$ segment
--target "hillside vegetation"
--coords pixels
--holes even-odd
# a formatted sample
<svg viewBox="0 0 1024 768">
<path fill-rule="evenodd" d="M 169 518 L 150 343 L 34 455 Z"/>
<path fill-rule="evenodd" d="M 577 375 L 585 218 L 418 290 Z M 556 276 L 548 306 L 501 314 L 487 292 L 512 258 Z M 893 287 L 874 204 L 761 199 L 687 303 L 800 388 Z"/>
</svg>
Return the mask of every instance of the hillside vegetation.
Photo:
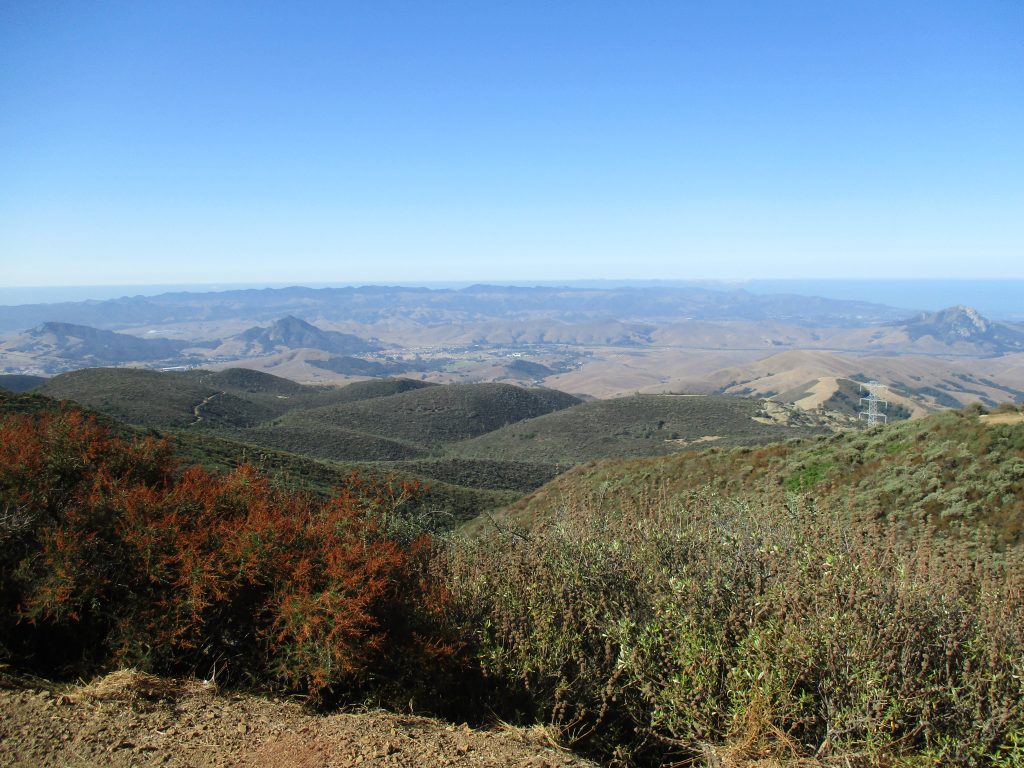
<svg viewBox="0 0 1024 768">
<path fill-rule="evenodd" d="M 37 387 L 46 381 L 45 377 L 30 375 L 8 374 L 0 374 L 0 388 L 12 392 L 23 392 L 28 391 Z"/>
<path fill-rule="evenodd" d="M 281 419 L 279 424 L 323 424 L 343 426 L 350 429 L 426 445 L 450 443 L 478 436 L 509 424 L 547 414 L 579 403 L 579 399 L 556 390 L 525 389 L 505 384 L 468 384 L 431 387 L 400 393 L 384 399 L 375 399 L 296 412 Z"/>
<path fill-rule="evenodd" d="M 732 397 L 643 396 L 585 403 L 563 392 L 505 384 L 433 385 L 408 379 L 386 379 L 358 382 L 342 387 L 310 386 L 249 369 L 160 372 L 134 369 L 87 369 L 50 378 L 36 391 L 84 405 L 120 421 L 173 434 L 189 460 L 220 470 L 258 457 L 262 467 L 291 483 L 301 480 L 321 494 L 354 468 L 375 479 L 391 474 L 427 488 L 421 507 L 447 526 L 513 501 L 514 495 L 530 492 L 580 461 L 606 457 L 655 455 L 700 447 L 764 442 L 817 432 L 813 419 L 792 411 L 778 424 L 758 401 Z"/>
<path fill-rule="evenodd" d="M 417 475 L 443 480 L 457 485 L 525 493 L 544 485 L 566 469 L 565 465 L 503 460 L 475 459 L 449 457 L 393 462 L 386 465 L 398 471 L 407 471 Z"/>
<path fill-rule="evenodd" d="M 170 450 L 183 467 L 198 465 L 213 473 L 229 473 L 242 464 L 252 464 L 280 489 L 308 492 L 325 499 L 347 484 L 354 472 L 366 480 L 388 486 L 403 484 L 420 489 L 406 504 L 407 511 L 419 517 L 425 529 L 449 528 L 473 518 L 482 511 L 506 506 L 522 494 L 500 485 L 486 485 L 468 487 L 439 478 L 422 476 L 412 467 L 361 460 L 345 462 L 327 461 L 233 439 L 231 431 L 219 431 L 166 428 L 158 430 L 133 427 L 100 414 L 89 413 L 90 417 L 99 420 L 110 433 L 128 441 L 144 436 L 171 438 Z M 12 394 L 0 390 L 0 418 L 14 414 L 36 415 L 61 413 L 62 409 L 58 401 L 35 393 Z M 540 486 L 539 481 L 526 490 Z"/>
<path fill-rule="evenodd" d="M 982 419 L 980 409 L 836 436 L 585 465 L 557 478 L 478 538 L 439 532 L 416 483 L 351 475 L 328 498 L 301 490 L 317 472 L 340 471 L 342 465 L 241 444 L 210 428 L 171 430 L 169 439 L 57 404 L 41 395 L 0 395 L 0 657 L 17 666 L 51 675 L 76 676 L 130 663 L 148 672 L 209 676 L 216 665 L 221 684 L 296 693 L 325 705 L 373 702 L 467 719 L 485 712 L 517 725 L 543 724 L 558 741 L 612 765 L 992 766 L 1014 768 L 1024 762 L 1024 563 L 1020 542 L 1024 469 L 1024 414 L 1009 408 Z M 479 483 L 525 486 L 544 466 L 440 457 L 405 462 L 404 466 L 459 478 L 472 468 Z M 175 458 L 193 452 L 213 467 L 188 467 Z M 251 465 L 235 466 L 237 450 L 247 451 Z"/>
<path fill-rule="evenodd" d="M 818 431 L 810 418 L 791 426 L 775 423 L 763 413 L 759 401 L 737 397 L 713 396 L 638 395 L 629 397 L 588 402 L 544 416 L 510 425 L 453 447 L 459 455 L 487 458 L 574 463 L 600 458 L 648 456 L 677 452 L 694 446 L 743 444 L 781 440 Z"/>
<path fill-rule="evenodd" d="M 745 496 L 704 490 L 674 495 L 644 493 L 642 485 L 563 498 L 555 514 L 536 520 L 530 530 L 453 543 L 441 572 L 462 609 L 462 623 L 485 675 L 506 685 L 496 710 L 508 719 L 512 701 L 525 721 L 544 722 L 569 744 L 615 765 L 794 766 L 1020 766 L 1024 760 L 1024 568 L 1020 557 L 1001 559 L 981 551 L 971 553 L 925 530 L 911 537 L 879 520 L 851 520 L 845 505 L 779 492 Z"/>
<path fill-rule="evenodd" d="M 1004 549 L 1024 545 L 1024 421 L 983 416 L 981 408 L 940 413 L 921 420 L 764 446 L 709 450 L 626 462 L 592 463 L 575 468 L 507 512 L 509 519 L 525 525 L 555 514 L 568 497 L 635 499 L 647 497 L 685 498 L 688 493 L 704 489 L 728 496 L 801 493 L 843 510 L 850 516 L 881 521 L 905 533 L 930 530 L 986 548 Z M 1010 406 L 1002 407 L 1003 414 L 1018 413 Z"/>
<path fill-rule="evenodd" d="M 159 426 L 249 427 L 294 410 L 315 408 L 337 403 L 348 403 L 390 395 L 429 385 L 409 380 L 383 380 L 361 382 L 340 388 L 302 385 L 287 379 L 248 369 L 230 369 L 219 372 L 201 370 L 164 372 L 129 368 L 90 368 L 59 375 L 44 381 L 34 391 L 59 399 L 70 400 L 132 424 Z"/>
<path fill-rule="evenodd" d="M 710 450 L 637 460 L 593 462 L 569 471 L 490 522 L 471 529 L 488 534 L 452 545 L 445 571 L 478 631 L 477 653 L 489 675 L 516 681 L 510 694 L 532 703 L 530 716 L 566 733 L 575 746 L 627 764 L 746 765 L 769 759 L 795 765 L 1022 765 L 1024 757 L 1024 413 L 1006 405 L 990 416 L 978 408 L 867 430 L 761 446 Z"/>
<path fill-rule="evenodd" d="M 123 439 L 78 410 L 57 410 L 0 419 L 0 542 L 0 654 L 43 670 L 82 670 L 101 664 L 135 664 L 181 674 L 214 663 L 235 682 L 258 681 L 323 696 L 363 688 L 367 676 L 405 677 L 402 666 L 428 664 L 449 655 L 443 643 L 432 642 L 429 586 L 418 576 L 429 544 L 425 537 L 398 538 L 388 524 L 417 489 L 400 484 L 381 485 L 352 478 L 330 501 L 276 487 L 249 465 L 215 476 L 196 466 L 180 472 L 167 442 L 150 437 Z"/>
<path fill-rule="evenodd" d="M 0 653 L 33 670 L 77 674 L 129 663 L 157 673 L 210 673 L 216 663 L 222 684 L 293 691 L 328 704 L 372 700 L 444 711 L 456 717 L 487 710 L 510 722 L 542 722 L 567 745 L 623 766 L 801 760 L 806 764 L 1016 766 L 1024 756 L 1024 564 L 1012 551 L 994 558 L 982 539 L 969 551 L 926 525 L 910 536 L 904 528 L 811 495 L 799 472 L 773 485 L 739 479 L 735 486 L 670 493 L 637 483 L 635 490 L 583 487 L 526 531 L 473 539 L 424 537 L 408 508 L 416 488 L 350 479 L 330 502 L 274 484 L 253 466 L 216 474 L 175 466 L 171 445 L 151 437 L 120 438 L 79 410 L 45 410 L 0 418 L 0 497 L 7 510 L 0 525 Z M 1001 439 L 1018 428 L 1012 417 L 980 424 Z M 969 438 L 972 430 L 952 426 L 943 436 Z M 11 396 L 29 411 L 39 396 Z M 1012 461 L 1014 447 L 1002 446 L 1000 464 Z M 872 443 L 851 445 L 867 458 Z"/>
</svg>

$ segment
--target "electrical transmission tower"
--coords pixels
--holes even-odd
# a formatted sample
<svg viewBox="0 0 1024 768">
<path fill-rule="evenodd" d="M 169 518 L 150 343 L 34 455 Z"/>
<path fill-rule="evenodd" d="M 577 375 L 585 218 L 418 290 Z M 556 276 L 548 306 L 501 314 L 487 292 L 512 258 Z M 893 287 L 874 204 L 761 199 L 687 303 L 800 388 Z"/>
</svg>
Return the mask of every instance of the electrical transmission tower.
<svg viewBox="0 0 1024 768">
<path fill-rule="evenodd" d="M 863 405 L 866 403 L 866 410 L 859 412 L 859 417 L 865 419 L 869 427 L 874 426 L 879 423 L 887 424 L 887 415 L 879 410 L 887 408 L 888 402 L 878 396 L 879 391 L 885 388 L 876 379 L 861 385 L 862 391 L 867 390 L 867 397 L 861 397 L 859 402 Z"/>
</svg>

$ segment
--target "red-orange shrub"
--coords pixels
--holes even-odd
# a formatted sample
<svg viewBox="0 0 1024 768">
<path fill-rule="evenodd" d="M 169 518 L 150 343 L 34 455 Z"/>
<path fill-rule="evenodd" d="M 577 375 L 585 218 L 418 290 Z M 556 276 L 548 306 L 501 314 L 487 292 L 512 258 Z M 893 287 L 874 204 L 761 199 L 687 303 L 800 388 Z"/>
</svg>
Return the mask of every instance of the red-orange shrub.
<svg viewBox="0 0 1024 768">
<path fill-rule="evenodd" d="M 107 663 L 131 663 L 157 669 L 227 675 L 235 680 L 272 683 L 320 695 L 334 689 L 362 685 L 369 673 L 379 676 L 424 655 L 433 659 L 450 653 L 451 647 L 435 634 L 439 595 L 425 578 L 426 538 L 400 545 L 388 532 L 387 519 L 415 488 L 351 479 L 331 502 L 278 490 L 248 465 L 219 477 L 195 467 L 178 472 L 166 443 L 148 439 L 129 441 L 112 437 L 104 427 L 72 410 L 38 417 L 13 417 L 0 424 L 0 502 L 16 520 L 0 533 L 11 545 L 0 562 L 6 624 L 1 628 L 14 653 L 38 653 L 50 665 L 89 658 Z M 11 627 L 16 611 L 33 629 Z"/>
</svg>

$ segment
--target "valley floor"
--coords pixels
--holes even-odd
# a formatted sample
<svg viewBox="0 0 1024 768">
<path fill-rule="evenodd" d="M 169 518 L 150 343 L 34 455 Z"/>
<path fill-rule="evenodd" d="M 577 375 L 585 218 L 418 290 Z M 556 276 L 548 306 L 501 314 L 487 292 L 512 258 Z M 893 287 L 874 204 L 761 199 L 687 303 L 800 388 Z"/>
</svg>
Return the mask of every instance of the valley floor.
<svg viewBox="0 0 1024 768">
<path fill-rule="evenodd" d="M 543 732 L 508 728 L 489 732 L 415 716 L 404 716 L 379 711 L 317 715 L 295 702 L 242 694 L 222 694 L 198 681 L 170 681 L 124 670 L 83 686 L 70 687 L 34 682 L 35 687 L 11 686 L 0 680 L 0 766 L 81 768 L 99 766 L 142 768 L 152 766 L 176 768 L 339 768 L 353 766 L 392 766 L 396 768 L 418 768 L 422 766 L 476 767 L 587 768 L 591 763 L 545 744 Z"/>
</svg>

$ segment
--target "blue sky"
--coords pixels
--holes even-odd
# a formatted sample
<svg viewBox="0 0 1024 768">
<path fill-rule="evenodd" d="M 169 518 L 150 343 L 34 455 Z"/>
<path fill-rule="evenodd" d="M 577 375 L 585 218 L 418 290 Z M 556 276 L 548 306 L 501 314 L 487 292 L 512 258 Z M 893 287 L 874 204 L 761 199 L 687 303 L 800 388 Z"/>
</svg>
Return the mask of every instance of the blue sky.
<svg viewBox="0 0 1024 768">
<path fill-rule="evenodd" d="M 911 277 L 1024 277 L 1024 2 L 961 2 L 429 2 L 37 2 L 0 0 L 0 285 L 355 282 L 493 280 Z"/>
</svg>

